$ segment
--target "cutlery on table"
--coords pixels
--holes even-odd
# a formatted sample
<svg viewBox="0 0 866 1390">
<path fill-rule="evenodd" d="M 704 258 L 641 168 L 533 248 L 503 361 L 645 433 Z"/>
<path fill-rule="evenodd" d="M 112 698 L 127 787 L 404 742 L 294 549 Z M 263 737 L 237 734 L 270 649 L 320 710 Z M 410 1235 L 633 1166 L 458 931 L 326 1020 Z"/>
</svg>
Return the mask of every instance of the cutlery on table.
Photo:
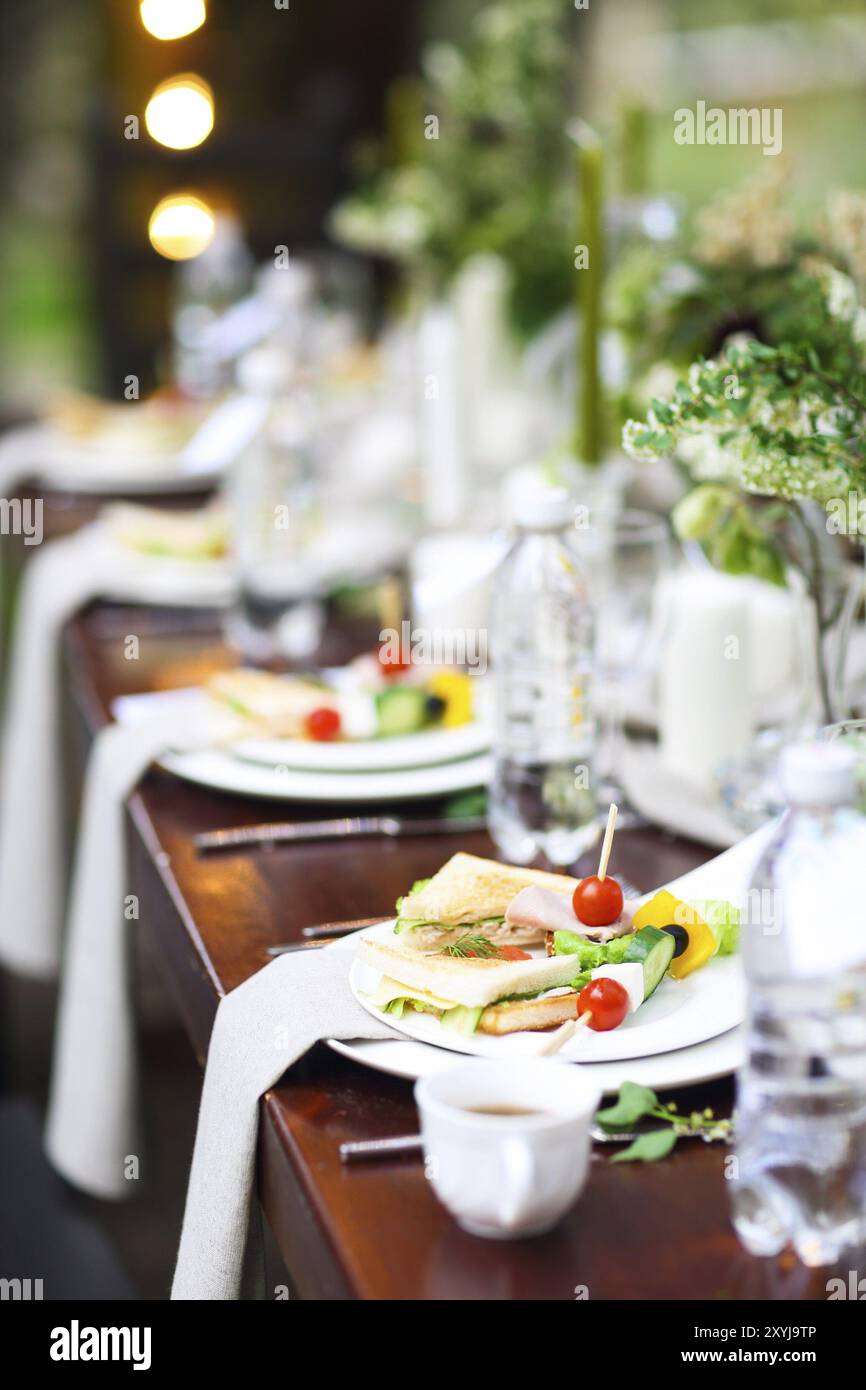
<svg viewBox="0 0 866 1390">
<path fill-rule="evenodd" d="M 381 917 L 348 920 L 305 927 L 301 929 L 302 937 L 312 940 L 340 937 L 351 934 L 355 931 L 380 924 L 391 919 L 387 917 Z"/>
<path fill-rule="evenodd" d="M 637 887 L 629 880 L 619 873 L 616 876 L 623 893 L 624 900 L 633 900 L 644 895 L 645 891 Z"/>
<path fill-rule="evenodd" d="M 485 817 L 444 817 L 421 819 L 409 817 L 371 816 L 291 823 L 279 822 L 202 832 L 193 837 L 194 846 L 200 852 L 282 843 L 301 843 L 319 840 L 341 839 L 347 837 L 393 837 L 469 833 L 486 828 Z"/>
<path fill-rule="evenodd" d="M 420 1151 L 422 1147 L 422 1140 L 420 1134 L 389 1138 L 342 1143 L 339 1149 L 340 1157 L 343 1164 Z"/>
<path fill-rule="evenodd" d="M 301 934 L 304 940 L 273 945 L 266 948 L 267 955 L 276 956 L 295 951 L 317 949 L 329 944 L 336 940 L 368 927 L 374 926 L 392 919 L 378 917 L 322 924 L 302 928 Z"/>
<path fill-rule="evenodd" d="M 284 943 L 266 948 L 266 954 L 271 957 L 275 957 L 296 952 L 311 951 L 321 949 L 331 941 L 302 941 L 298 942 Z"/>
<path fill-rule="evenodd" d="M 422 1139 L 420 1135 L 406 1135 L 392 1138 L 356 1141 L 341 1144 L 339 1150 L 341 1161 L 347 1163 L 367 1161 L 420 1151 L 422 1147 Z M 639 1136 L 637 1131 L 609 1132 L 596 1125 L 591 1125 L 591 1138 L 597 1143 L 625 1143 L 632 1142 Z"/>
</svg>

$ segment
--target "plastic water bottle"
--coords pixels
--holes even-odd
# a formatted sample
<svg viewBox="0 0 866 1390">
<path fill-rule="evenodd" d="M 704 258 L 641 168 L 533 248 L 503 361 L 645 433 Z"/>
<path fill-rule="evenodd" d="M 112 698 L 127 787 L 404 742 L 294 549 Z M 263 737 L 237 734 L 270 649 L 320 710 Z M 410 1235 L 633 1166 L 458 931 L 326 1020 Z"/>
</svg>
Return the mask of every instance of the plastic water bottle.
<svg viewBox="0 0 866 1390">
<path fill-rule="evenodd" d="M 781 781 L 790 808 L 755 871 L 742 945 L 749 992 L 747 1061 L 738 1079 L 736 1161 L 732 1174 L 733 1222 L 743 1245 L 754 1255 L 773 1256 L 790 1244 L 808 1267 L 830 1264 L 866 1237 L 866 818 L 856 810 L 855 754 L 841 745 L 796 745 L 782 754 Z"/>
<path fill-rule="evenodd" d="M 565 489 L 548 487 L 519 473 L 509 489 L 510 511 L 518 532 L 495 577 L 492 600 L 490 641 L 495 709 L 494 769 L 489 793 L 488 816 L 490 834 L 507 860 L 526 864 L 542 852 L 556 865 L 571 864 L 597 837 L 595 800 L 590 781 L 593 733 L 589 702 L 592 620 L 585 579 L 569 533 L 573 531 L 574 504 Z"/>
</svg>

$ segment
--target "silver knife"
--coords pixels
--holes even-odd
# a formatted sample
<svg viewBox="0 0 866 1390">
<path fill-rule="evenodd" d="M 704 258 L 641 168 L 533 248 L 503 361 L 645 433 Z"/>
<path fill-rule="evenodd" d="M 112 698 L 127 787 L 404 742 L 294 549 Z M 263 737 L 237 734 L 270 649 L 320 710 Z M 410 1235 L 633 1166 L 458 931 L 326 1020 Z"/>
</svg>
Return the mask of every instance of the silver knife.
<svg viewBox="0 0 866 1390">
<path fill-rule="evenodd" d="M 416 1152 L 422 1148 L 422 1139 L 420 1135 L 410 1135 L 383 1139 L 348 1142 L 341 1143 L 339 1149 L 340 1157 L 343 1164 L 386 1157 L 396 1154 Z"/>
<path fill-rule="evenodd" d="M 373 816 L 293 823 L 279 822 L 202 832 L 192 838 L 198 852 L 280 843 L 297 843 L 353 837 L 389 837 L 468 833 L 486 828 L 486 819 L 482 817 L 442 817 L 425 819 Z"/>
<path fill-rule="evenodd" d="M 266 953 L 272 957 L 303 950 L 314 949 L 330 944 L 335 940 L 368 927 L 380 924 L 391 919 L 380 917 L 376 917 L 321 924 L 301 928 L 303 940 L 272 945 L 266 948 Z"/>
</svg>

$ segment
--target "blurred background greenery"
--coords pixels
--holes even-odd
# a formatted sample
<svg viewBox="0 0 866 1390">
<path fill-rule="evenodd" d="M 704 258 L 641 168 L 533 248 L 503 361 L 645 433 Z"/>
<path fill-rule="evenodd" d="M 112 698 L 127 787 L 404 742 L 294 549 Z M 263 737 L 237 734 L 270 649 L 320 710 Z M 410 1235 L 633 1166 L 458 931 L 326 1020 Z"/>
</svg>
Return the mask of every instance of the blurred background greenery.
<svg viewBox="0 0 866 1390">
<path fill-rule="evenodd" d="M 194 186 L 237 212 L 253 252 L 262 259 L 280 242 L 304 249 L 329 242 L 328 212 L 374 162 L 375 141 L 394 146 L 393 79 L 422 73 L 428 43 L 447 41 L 472 54 L 481 0 L 292 0 L 287 10 L 240 0 L 209 0 L 207 23 L 186 38 L 163 43 L 144 32 L 135 0 L 30 0 L 0 10 L 0 106 L 5 134 L 0 172 L 0 389 L 6 402 L 37 398 L 47 381 L 77 384 L 118 396 L 127 371 L 153 385 L 169 320 L 173 267 L 147 243 L 147 219 L 157 199 L 179 186 Z M 624 103 L 639 103 L 647 112 L 646 190 L 679 196 L 686 211 L 774 162 L 750 146 L 680 147 L 673 141 L 673 111 L 702 99 L 712 106 L 777 105 L 784 111 L 784 154 L 795 209 L 811 217 L 830 188 L 863 181 L 862 132 L 866 115 L 866 12 L 858 0 L 606 0 L 581 11 L 569 0 L 548 0 L 561 47 L 553 67 L 569 93 L 561 117 L 576 112 L 594 123 L 611 149 L 611 187 L 617 181 L 616 135 Z M 141 112 L 154 85 L 177 71 L 197 71 L 213 85 L 216 107 L 215 131 L 201 148 L 180 152 L 123 137 L 124 116 Z M 572 229 L 553 203 L 570 196 L 568 159 L 558 146 L 535 182 L 536 205 L 515 185 L 532 215 L 526 231 L 511 235 L 530 269 L 560 251 L 549 242 L 562 234 L 566 267 Z M 506 129 L 518 77 L 502 72 L 484 97 Z M 530 293 L 541 307 L 568 291 L 539 273 Z M 551 122 L 559 97 L 534 77 L 536 103 L 547 104 L 538 121 Z M 495 130 L 479 130 L 473 187 L 488 138 L 490 168 L 498 157 Z M 443 158 L 432 141 L 417 158 Z M 542 0 L 525 0 L 525 14 Z"/>
</svg>

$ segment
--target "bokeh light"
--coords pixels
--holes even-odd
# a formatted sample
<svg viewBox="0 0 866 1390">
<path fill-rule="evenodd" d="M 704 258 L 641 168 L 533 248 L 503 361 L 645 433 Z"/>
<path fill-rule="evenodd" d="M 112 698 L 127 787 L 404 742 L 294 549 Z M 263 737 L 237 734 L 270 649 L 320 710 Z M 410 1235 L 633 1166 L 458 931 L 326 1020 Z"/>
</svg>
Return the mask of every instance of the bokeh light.
<svg viewBox="0 0 866 1390">
<path fill-rule="evenodd" d="M 213 94 L 208 84 L 192 73 L 167 79 L 155 89 L 148 102 L 145 111 L 145 125 L 151 137 L 159 143 L 173 149 L 190 149 L 202 143 L 213 129 L 214 115 Z"/>
<path fill-rule="evenodd" d="M 201 254 L 209 245 L 215 233 L 215 217 L 213 211 L 203 200 L 189 193 L 180 193 L 163 198 L 154 209 L 150 217 L 148 233 L 151 244 L 160 255 L 172 260 L 186 260 Z"/>
<path fill-rule="evenodd" d="M 171 40 L 183 37 L 193 32 L 203 24 L 206 18 L 205 0 L 140 0 L 140 16 L 145 29 L 156 38 L 163 40 Z"/>
</svg>

